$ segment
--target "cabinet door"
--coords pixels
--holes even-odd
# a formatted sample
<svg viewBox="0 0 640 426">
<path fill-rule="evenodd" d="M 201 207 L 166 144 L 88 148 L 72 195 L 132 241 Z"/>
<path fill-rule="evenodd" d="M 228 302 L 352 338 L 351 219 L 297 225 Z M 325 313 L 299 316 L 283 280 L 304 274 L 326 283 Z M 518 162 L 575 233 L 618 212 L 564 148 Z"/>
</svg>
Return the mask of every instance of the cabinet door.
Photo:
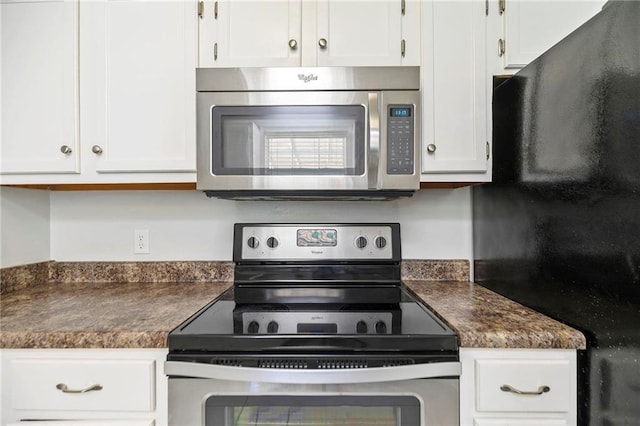
<svg viewBox="0 0 640 426">
<path fill-rule="evenodd" d="M 29 1 L 4 1 L 0 2 L 1 56 L 1 142 L 0 151 L 1 155 L 0 172 L 4 174 L 17 173 L 71 173 L 79 171 L 78 127 L 78 73 L 77 66 L 78 40 L 77 35 L 78 3 L 57 0 Z"/>
<path fill-rule="evenodd" d="M 107 1 L 81 3 L 81 68 L 82 134 L 83 146 L 94 161 L 97 173 L 124 172 L 168 172 L 191 171 L 195 170 L 195 85 L 197 14 L 195 2 L 171 1 L 146 2 L 125 0 L 119 1 Z"/>
<path fill-rule="evenodd" d="M 317 0 L 317 29 L 314 49 L 317 53 L 317 66 L 393 66 L 402 64 L 402 9 L 401 0 L 370 1 L 329 0 Z M 417 39 L 412 41 L 417 44 Z M 310 50 L 305 50 L 306 55 Z"/>
<path fill-rule="evenodd" d="M 203 16 L 200 22 L 200 67 L 275 66 L 299 66 L 302 46 L 301 39 L 301 0 L 251 0 L 247 1 L 226 0 L 205 3 Z"/>
<path fill-rule="evenodd" d="M 506 0 L 504 14 L 504 36 L 505 48 L 503 58 L 503 65 L 505 70 L 521 68 L 550 48 L 601 10 L 605 0 L 559 1 L 534 1 Z"/>
<path fill-rule="evenodd" d="M 423 99 L 423 127 L 422 172 L 443 174 L 464 173 L 480 173 L 487 170 L 487 93 L 488 87 L 486 65 L 485 8 L 484 2 L 472 1 L 451 2 L 446 0 L 422 3 Z M 428 176 L 421 180 L 431 180 Z"/>
</svg>

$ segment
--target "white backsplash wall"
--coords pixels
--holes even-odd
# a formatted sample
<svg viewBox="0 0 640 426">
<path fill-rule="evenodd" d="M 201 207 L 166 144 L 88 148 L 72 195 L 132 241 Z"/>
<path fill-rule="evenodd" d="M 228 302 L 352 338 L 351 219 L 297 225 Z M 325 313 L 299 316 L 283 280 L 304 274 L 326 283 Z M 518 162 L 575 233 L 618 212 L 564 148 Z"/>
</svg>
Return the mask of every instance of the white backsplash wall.
<svg viewBox="0 0 640 426">
<path fill-rule="evenodd" d="M 41 190 L 32 190 L 4 187 L 0 187 L 0 268 L 15 266 L 51 260 L 50 247 L 50 230 L 49 226 L 50 206 L 50 192 Z"/>
<path fill-rule="evenodd" d="M 452 190 L 421 190 L 410 199 L 382 202 L 362 202 L 232 201 L 207 198 L 203 193 L 194 191 L 51 192 L 51 259 L 58 261 L 148 261 L 171 260 L 232 260 L 233 223 L 241 222 L 399 222 L 401 226 L 403 257 L 419 259 L 470 259 L 472 255 L 471 203 L 469 187 Z M 149 230 L 149 254 L 134 254 L 134 232 L 137 228 Z"/>
</svg>

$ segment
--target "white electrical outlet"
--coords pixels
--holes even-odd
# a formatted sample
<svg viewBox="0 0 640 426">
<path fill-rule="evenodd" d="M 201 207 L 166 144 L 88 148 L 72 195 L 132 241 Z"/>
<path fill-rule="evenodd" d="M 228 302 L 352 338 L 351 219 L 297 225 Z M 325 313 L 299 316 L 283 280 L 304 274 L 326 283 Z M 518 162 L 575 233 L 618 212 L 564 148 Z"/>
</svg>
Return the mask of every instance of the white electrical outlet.
<svg viewBox="0 0 640 426">
<path fill-rule="evenodd" d="M 134 253 L 139 254 L 149 254 L 149 233 L 148 229 L 135 229 L 134 232 Z"/>
</svg>

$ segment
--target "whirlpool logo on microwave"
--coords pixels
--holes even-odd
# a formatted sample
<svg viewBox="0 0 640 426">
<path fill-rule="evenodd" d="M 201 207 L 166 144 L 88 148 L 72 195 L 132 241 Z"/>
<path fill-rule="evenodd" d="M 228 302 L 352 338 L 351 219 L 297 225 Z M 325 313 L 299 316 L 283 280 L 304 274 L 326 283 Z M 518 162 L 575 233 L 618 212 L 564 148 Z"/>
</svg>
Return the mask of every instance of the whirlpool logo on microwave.
<svg viewBox="0 0 640 426">
<path fill-rule="evenodd" d="M 315 81 L 318 80 L 318 76 L 314 74 L 307 74 L 309 75 L 302 74 L 298 74 L 298 78 L 299 80 L 305 82 L 303 83 L 307 83 L 311 81 Z"/>
</svg>

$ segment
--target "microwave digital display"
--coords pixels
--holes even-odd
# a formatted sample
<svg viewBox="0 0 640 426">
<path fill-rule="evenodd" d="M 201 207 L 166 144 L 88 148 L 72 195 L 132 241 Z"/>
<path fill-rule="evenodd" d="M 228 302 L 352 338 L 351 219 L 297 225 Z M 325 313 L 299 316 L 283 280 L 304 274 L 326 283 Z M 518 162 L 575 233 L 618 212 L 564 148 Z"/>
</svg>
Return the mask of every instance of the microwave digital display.
<svg viewBox="0 0 640 426">
<path fill-rule="evenodd" d="M 411 115 L 411 109 L 409 108 L 391 108 L 390 110 L 392 118 L 393 117 L 410 117 Z"/>
</svg>

